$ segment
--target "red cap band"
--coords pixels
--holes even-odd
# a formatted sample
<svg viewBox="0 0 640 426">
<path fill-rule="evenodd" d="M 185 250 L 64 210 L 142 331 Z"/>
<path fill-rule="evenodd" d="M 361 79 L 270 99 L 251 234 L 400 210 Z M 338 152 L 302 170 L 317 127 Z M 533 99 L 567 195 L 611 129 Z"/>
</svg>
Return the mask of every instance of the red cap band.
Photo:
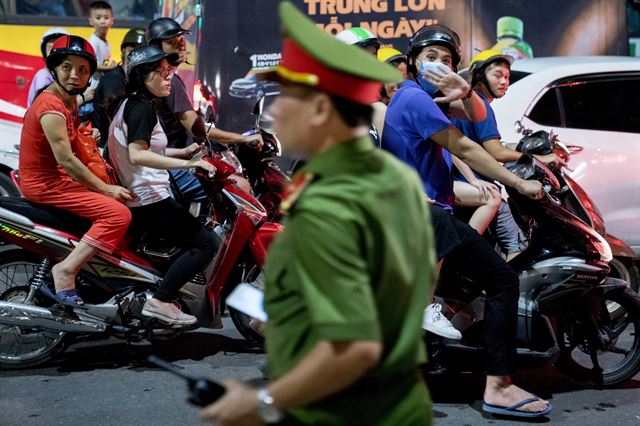
<svg viewBox="0 0 640 426">
<path fill-rule="evenodd" d="M 317 83 L 313 84 L 308 84 L 328 93 L 348 99 L 361 104 L 369 104 L 375 102 L 378 98 L 382 83 L 365 79 L 333 69 L 319 62 L 311 56 L 300 46 L 289 38 L 285 38 L 282 51 L 282 58 L 279 67 L 284 69 L 283 71 L 292 73 L 309 74 L 317 77 Z"/>
</svg>

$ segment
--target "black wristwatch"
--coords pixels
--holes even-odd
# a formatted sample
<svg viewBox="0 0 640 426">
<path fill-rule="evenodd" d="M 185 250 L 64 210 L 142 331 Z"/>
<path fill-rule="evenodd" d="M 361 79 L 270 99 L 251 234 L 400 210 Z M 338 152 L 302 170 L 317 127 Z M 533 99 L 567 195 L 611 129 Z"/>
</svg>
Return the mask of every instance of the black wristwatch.
<svg viewBox="0 0 640 426">
<path fill-rule="evenodd" d="M 267 424 L 272 423 L 276 423 L 282 420 L 284 416 L 282 412 L 276 407 L 273 397 L 271 396 L 266 388 L 258 389 L 257 396 L 258 408 L 259 414 L 262 420 Z"/>
<path fill-rule="evenodd" d="M 468 92 L 462 99 L 470 99 L 472 96 L 474 92 L 473 88 L 470 88 Z"/>
</svg>

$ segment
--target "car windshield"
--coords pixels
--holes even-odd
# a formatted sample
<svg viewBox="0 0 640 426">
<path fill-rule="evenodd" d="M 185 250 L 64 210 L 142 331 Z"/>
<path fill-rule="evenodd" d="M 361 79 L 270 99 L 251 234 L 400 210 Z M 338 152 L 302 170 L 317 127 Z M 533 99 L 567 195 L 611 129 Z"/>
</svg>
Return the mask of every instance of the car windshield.
<svg viewBox="0 0 640 426">
<path fill-rule="evenodd" d="M 510 77 L 509 84 L 512 85 L 514 84 L 525 77 L 531 74 L 532 73 L 528 72 L 512 70 L 510 74 Z"/>
</svg>

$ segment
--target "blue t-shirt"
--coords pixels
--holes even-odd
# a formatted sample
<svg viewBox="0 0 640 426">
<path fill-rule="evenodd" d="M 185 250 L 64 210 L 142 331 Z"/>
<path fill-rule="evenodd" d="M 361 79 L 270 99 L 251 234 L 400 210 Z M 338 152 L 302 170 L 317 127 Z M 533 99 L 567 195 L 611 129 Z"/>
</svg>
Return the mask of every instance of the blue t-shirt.
<svg viewBox="0 0 640 426">
<path fill-rule="evenodd" d="M 475 122 L 453 118 L 451 121 L 465 136 L 482 146 L 484 142 L 493 139 L 501 139 L 498 129 L 494 111 L 492 109 L 488 101 L 478 92 L 476 92 L 481 98 L 485 105 L 487 113 L 486 119 L 480 122 Z M 461 173 L 455 170 L 455 179 L 466 182 L 467 181 Z M 493 180 L 474 171 L 474 174 L 480 179 L 492 182 Z"/>
<path fill-rule="evenodd" d="M 450 127 L 451 123 L 434 102 L 431 96 L 427 93 L 413 80 L 404 81 L 392 98 L 386 113 L 381 147 L 416 169 L 422 180 L 424 191 L 430 198 L 435 200 L 437 205 L 451 212 L 455 199 L 453 191 L 453 177 L 451 168 L 447 162 L 448 152 L 429 138 L 433 135 Z"/>
</svg>

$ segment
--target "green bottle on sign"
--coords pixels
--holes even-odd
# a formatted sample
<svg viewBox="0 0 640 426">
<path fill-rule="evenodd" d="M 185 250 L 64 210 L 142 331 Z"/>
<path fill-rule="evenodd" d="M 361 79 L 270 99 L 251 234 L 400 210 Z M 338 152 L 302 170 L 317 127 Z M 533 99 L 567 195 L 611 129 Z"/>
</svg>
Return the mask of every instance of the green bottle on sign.
<svg viewBox="0 0 640 426">
<path fill-rule="evenodd" d="M 522 20 L 516 17 L 504 16 L 497 20 L 497 43 L 491 48 L 518 59 L 533 58 L 533 52 L 531 47 L 523 38 L 524 24 Z"/>
</svg>

